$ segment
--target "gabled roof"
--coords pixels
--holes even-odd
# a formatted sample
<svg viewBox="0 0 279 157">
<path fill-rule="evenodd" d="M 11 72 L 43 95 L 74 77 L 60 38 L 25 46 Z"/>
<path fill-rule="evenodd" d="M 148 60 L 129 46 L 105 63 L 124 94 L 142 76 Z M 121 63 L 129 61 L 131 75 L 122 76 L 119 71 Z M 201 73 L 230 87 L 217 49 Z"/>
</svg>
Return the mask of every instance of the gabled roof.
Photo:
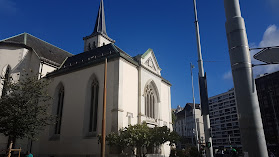
<svg viewBox="0 0 279 157">
<path fill-rule="evenodd" d="M 133 59 L 133 58 L 118 47 L 112 43 L 111 43 L 98 48 L 87 51 L 70 57 L 68 57 L 58 70 L 48 74 L 47 77 L 50 77 L 70 72 L 81 69 L 82 68 L 90 66 L 104 62 L 105 58 L 109 59 L 108 60 L 116 58 L 121 57 L 125 59 L 131 63 L 137 66 L 138 66 L 138 62 Z"/>
<path fill-rule="evenodd" d="M 23 44 L 32 48 L 37 54 L 40 58 L 41 60 L 54 64 L 58 66 L 61 65 L 66 58 L 72 56 L 72 54 L 55 46 L 44 41 L 38 38 L 27 33 L 23 33 L 18 35 L 17 35 L 0 41 L 0 42 L 15 43 L 19 44 Z"/>
<path fill-rule="evenodd" d="M 190 112 L 194 109 L 193 108 L 194 104 L 192 103 L 186 103 L 185 107 L 183 108 L 184 109 L 175 114 L 178 116 L 184 117 L 185 115 L 185 111 Z M 195 106 L 196 109 L 201 109 L 200 106 L 201 105 L 196 103 Z M 193 115 L 191 114 L 187 116 Z"/>
<path fill-rule="evenodd" d="M 120 57 L 124 59 L 137 67 L 140 66 L 139 61 L 134 57 L 132 57 L 125 52 L 114 44 L 112 43 L 111 43 L 106 45 L 84 52 L 81 53 L 67 58 L 64 62 L 60 67 L 59 69 L 47 74 L 47 77 L 53 77 L 61 75 L 79 70 L 85 68 L 99 64 L 105 61 L 105 57 L 109 60 L 115 59 Z M 159 77 L 163 80 L 162 81 L 171 86 L 170 82 L 165 79 L 161 76 L 149 70 L 150 72 Z"/>
<path fill-rule="evenodd" d="M 187 103 L 185 106 L 187 109 L 189 105 L 190 109 L 192 109 L 194 106 L 194 104 L 192 103 Z M 200 106 L 201 108 L 200 104 L 196 103 L 195 102 L 195 109 L 201 109 Z"/>
</svg>

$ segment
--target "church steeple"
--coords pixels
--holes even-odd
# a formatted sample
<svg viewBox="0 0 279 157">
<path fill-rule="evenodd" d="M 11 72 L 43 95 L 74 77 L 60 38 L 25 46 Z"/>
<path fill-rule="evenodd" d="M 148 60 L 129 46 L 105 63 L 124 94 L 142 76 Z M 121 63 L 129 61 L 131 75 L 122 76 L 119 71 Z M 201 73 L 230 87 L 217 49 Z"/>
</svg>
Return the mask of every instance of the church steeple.
<svg viewBox="0 0 279 157">
<path fill-rule="evenodd" d="M 103 0 L 101 0 L 97 16 L 95 25 L 94 30 L 92 34 L 83 38 L 84 42 L 84 51 L 88 51 L 88 50 L 100 47 L 104 45 L 111 44 L 109 43 L 114 43 L 115 41 L 108 37 L 106 30 L 105 17 L 104 9 L 104 5 Z"/>
<path fill-rule="evenodd" d="M 107 35 L 106 31 L 105 18 L 104 9 L 103 0 L 101 0 L 99 8 L 98 13 L 96 20 L 96 21 L 94 29 L 93 34 L 96 33 L 102 33 L 106 35 Z"/>
</svg>

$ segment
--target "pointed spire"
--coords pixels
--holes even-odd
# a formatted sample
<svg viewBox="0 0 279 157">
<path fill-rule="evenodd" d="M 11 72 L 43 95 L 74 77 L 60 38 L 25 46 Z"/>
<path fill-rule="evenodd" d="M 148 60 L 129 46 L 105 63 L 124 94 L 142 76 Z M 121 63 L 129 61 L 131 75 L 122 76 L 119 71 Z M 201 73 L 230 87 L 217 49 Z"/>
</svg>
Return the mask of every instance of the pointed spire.
<svg viewBox="0 0 279 157">
<path fill-rule="evenodd" d="M 103 0 L 101 0 L 98 13 L 96 21 L 95 26 L 93 33 L 93 34 L 97 33 L 101 33 L 107 35 L 106 31 L 105 18 L 104 9 Z"/>
<path fill-rule="evenodd" d="M 108 37 L 106 30 L 105 20 L 104 5 L 103 0 L 100 0 L 100 4 L 96 21 L 93 33 L 90 35 L 83 38 L 84 42 L 84 51 L 87 51 L 91 49 L 92 48 L 97 48 L 111 43 L 115 43 L 115 41 Z M 91 39 L 93 40 L 88 40 Z"/>
</svg>

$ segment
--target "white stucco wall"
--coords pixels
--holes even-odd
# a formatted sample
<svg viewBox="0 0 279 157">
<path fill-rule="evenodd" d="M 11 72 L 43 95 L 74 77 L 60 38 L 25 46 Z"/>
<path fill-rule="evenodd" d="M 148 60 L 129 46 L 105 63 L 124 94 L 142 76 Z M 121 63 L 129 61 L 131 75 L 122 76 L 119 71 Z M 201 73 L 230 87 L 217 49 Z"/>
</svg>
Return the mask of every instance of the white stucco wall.
<svg viewBox="0 0 279 157">
<path fill-rule="evenodd" d="M 123 109 L 123 112 L 118 112 L 122 119 L 122 123 L 120 120 L 118 125 L 118 129 L 129 126 L 128 125 L 128 121 L 129 115 L 131 118 L 131 125 L 133 125 L 137 124 L 138 106 L 138 74 L 137 67 L 123 59 L 120 59 L 120 68 L 119 89 L 119 104 L 118 104 L 120 109 Z"/>
<path fill-rule="evenodd" d="M 51 85 L 49 89 L 50 94 L 55 97 L 55 91 L 57 86 L 61 83 L 63 84 L 65 92 L 64 101 L 62 122 L 61 126 L 61 130 L 60 139 L 56 140 L 49 140 L 52 136 L 53 131 L 54 127 L 48 127 L 43 133 L 39 141 L 34 144 L 34 154 L 47 155 L 55 154 L 58 155 L 80 155 L 99 154 L 100 146 L 97 141 L 98 141 L 97 137 L 86 137 L 85 125 L 89 125 L 87 114 L 88 116 L 90 109 L 90 104 L 89 85 L 90 87 L 89 81 L 92 75 L 94 74 L 98 80 L 99 84 L 98 113 L 97 134 L 101 134 L 101 127 L 103 104 L 104 70 L 104 64 L 100 64 L 95 66 L 83 69 L 56 77 L 52 79 Z M 107 134 L 111 132 L 112 116 L 113 115 L 112 110 L 114 106 L 113 101 L 118 98 L 115 93 L 118 82 L 115 73 L 118 73 L 118 66 L 119 62 L 117 60 L 108 62 L 107 83 L 107 124 L 106 126 Z M 53 104 L 51 110 L 54 109 L 56 104 Z"/>
<path fill-rule="evenodd" d="M 196 122 L 198 126 L 197 125 L 198 129 L 197 127 L 198 130 L 198 133 L 200 137 L 200 139 L 206 140 L 205 139 L 204 128 L 203 117 L 201 115 L 201 110 L 196 109 L 195 111 L 195 115 L 196 119 L 199 119 L 197 120 L 196 121 Z"/>
<path fill-rule="evenodd" d="M 28 72 L 33 71 L 34 73 L 38 73 L 39 71 L 39 65 L 40 61 L 38 57 L 34 52 L 29 50 L 25 48 L 22 48 L 10 46 L 1 46 L 0 49 L 0 69 L 2 73 L 2 71 L 4 66 L 9 65 L 11 66 L 12 72 L 11 70 L 12 75 L 17 74 L 19 74 L 24 71 Z M 18 76 L 13 76 L 14 81 L 18 80 Z"/>
<path fill-rule="evenodd" d="M 46 75 L 46 74 L 51 72 L 55 70 L 56 68 L 52 66 L 42 63 L 40 63 L 40 68 L 41 72 L 39 73 L 41 73 L 41 77 L 47 76 Z"/>
<path fill-rule="evenodd" d="M 110 41 L 101 35 L 98 35 L 94 36 L 85 40 L 84 43 L 84 51 L 88 51 L 89 50 L 88 48 L 89 42 L 92 50 L 94 44 L 93 44 L 95 41 L 95 46 L 98 47 L 102 47 L 100 46 L 106 45 L 112 42 Z"/>
<path fill-rule="evenodd" d="M 28 59 L 29 58 L 26 52 L 28 51 L 27 49 L 23 48 L 14 47 L 10 46 L 1 46 L 0 49 L 0 64 L 1 76 L 5 73 L 4 70 L 4 66 L 5 68 L 8 64 L 11 68 L 11 73 L 16 73 L 20 74 L 20 71 L 22 71 L 22 69 L 26 69 L 26 62 L 22 59 L 24 58 Z M 17 78 L 15 75 L 13 79 L 18 80 L 18 76 Z M 2 89 L 2 85 L 0 85 L 0 89 Z"/>
<path fill-rule="evenodd" d="M 156 75 L 145 69 L 137 67 L 124 59 L 120 58 L 108 62 L 107 101 L 107 122 L 106 129 L 108 134 L 112 131 L 117 131 L 121 128 L 128 126 L 129 122 L 129 115 L 131 118 L 131 125 L 133 125 L 146 120 L 149 125 L 154 126 L 156 125 L 161 126 L 165 125 L 172 129 L 171 120 L 171 110 L 170 89 L 170 85 L 163 82 L 161 77 Z M 86 116 L 90 110 L 88 100 L 90 96 L 88 90 L 88 86 L 89 78 L 94 74 L 97 78 L 99 82 L 99 97 L 97 134 L 101 133 L 102 108 L 103 102 L 103 76 L 104 64 L 100 64 L 54 77 L 56 78 L 51 79 L 52 83 L 49 89 L 50 94 L 54 96 L 56 88 L 61 82 L 64 86 L 65 92 L 61 130 L 60 138 L 56 140 L 51 140 L 53 127 L 48 127 L 43 133 L 39 141 L 35 143 L 33 149 L 35 155 L 39 155 L 41 156 L 54 154 L 57 155 L 74 155 L 78 156 L 83 155 L 98 155 L 100 152 L 100 145 L 97 144 L 97 137 L 85 137 L 85 125 L 88 125 L 88 117 Z M 147 84 L 152 81 L 156 85 L 159 100 L 155 119 L 146 119 L 144 106 L 144 90 Z M 168 156 L 170 152 L 170 145 L 164 144 L 161 148 L 161 153 Z M 52 106 L 51 112 L 57 106 Z M 109 152 L 109 147 L 107 147 L 107 152 Z"/>
<path fill-rule="evenodd" d="M 25 48 L 23 48 L 16 46 L 0 46 L 0 68 L 1 74 L 0 72 L 1 77 L 5 73 L 4 68 L 5 70 L 8 64 L 11 68 L 11 73 L 10 78 L 11 76 L 13 81 L 17 81 L 21 76 L 24 72 L 28 72 L 33 71 L 34 73 L 38 73 L 39 69 L 39 59 L 36 55 L 36 54 L 29 50 Z M 3 135 L 0 135 L 0 150 L 6 149 L 7 146 L 8 138 Z M 17 140 L 15 147 L 17 148 L 21 147 L 25 152 L 27 149 L 27 140 L 25 139 L 23 140 Z M 1 81 L 0 86 L 0 98 L 2 94 L 2 87 L 3 89 L 2 81 L 4 80 L 0 80 Z"/>
<path fill-rule="evenodd" d="M 107 39 L 101 36 L 98 36 L 99 40 L 98 38 L 98 47 L 109 44 L 110 43 L 112 42 Z"/>
<path fill-rule="evenodd" d="M 162 100 L 160 106 L 161 104 L 161 110 L 163 125 L 165 125 L 172 129 L 172 125 L 171 108 L 171 99 L 170 101 L 171 95 L 170 90 L 170 86 L 163 82 L 161 82 L 161 89 L 162 93 L 161 100 Z"/>
</svg>

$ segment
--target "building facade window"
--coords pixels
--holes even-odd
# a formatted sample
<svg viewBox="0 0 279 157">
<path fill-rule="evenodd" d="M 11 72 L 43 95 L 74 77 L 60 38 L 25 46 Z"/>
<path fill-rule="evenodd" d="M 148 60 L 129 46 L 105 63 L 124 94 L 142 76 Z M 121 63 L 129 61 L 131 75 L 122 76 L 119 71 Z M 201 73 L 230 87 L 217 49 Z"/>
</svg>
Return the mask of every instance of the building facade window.
<svg viewBox="0 0 279 157">
<path fill-rule="evenodd" d="M 3 81 L 2 96 L 1 94 L 2 97 L 6 95 L 6 89 L 7 91 L 6 87 L 8 82 L 9 82 L 10 74 L 11 69 L 9 65 L 7 65 L 6 68 L 3 69 L 4 74 L 3 72 L 3 79 L 2 77 Z"/>
<path fill-rule="evenodd" d="M 157 104 L 158 102 L 158 100 L 154 85 L 154 84 L 151 83 L 147 85 L 145 91 L 144 98 L 145 96 L 145 113 L 146 117 L 152 118 L 156 118 L 156 112 L 154 111 L 158 110 Z"/>
<path fill-rule="evenodd" d="M 58 98 L 57 111 L 57 116 L 58 120 L 55 126 L 55 134 L 58 134 L 59 135 L 61 131 L 62 114 L 63 110 L 64 96 L 64 87 L 62 87 L 64 86 L 60 87 L 58 94 Z"/>
<path fill-rule="evenodd" d="M 97 123 L 98 107 L 98 101 L 99 89 L 99 85 L 97 80 L 95 79 L 93 79 L 93 81 L 91 85 L 91 94 L 90 111 L 89 128 L 88 132 L 96 132 L 97 130 Z"/>
</svg>

